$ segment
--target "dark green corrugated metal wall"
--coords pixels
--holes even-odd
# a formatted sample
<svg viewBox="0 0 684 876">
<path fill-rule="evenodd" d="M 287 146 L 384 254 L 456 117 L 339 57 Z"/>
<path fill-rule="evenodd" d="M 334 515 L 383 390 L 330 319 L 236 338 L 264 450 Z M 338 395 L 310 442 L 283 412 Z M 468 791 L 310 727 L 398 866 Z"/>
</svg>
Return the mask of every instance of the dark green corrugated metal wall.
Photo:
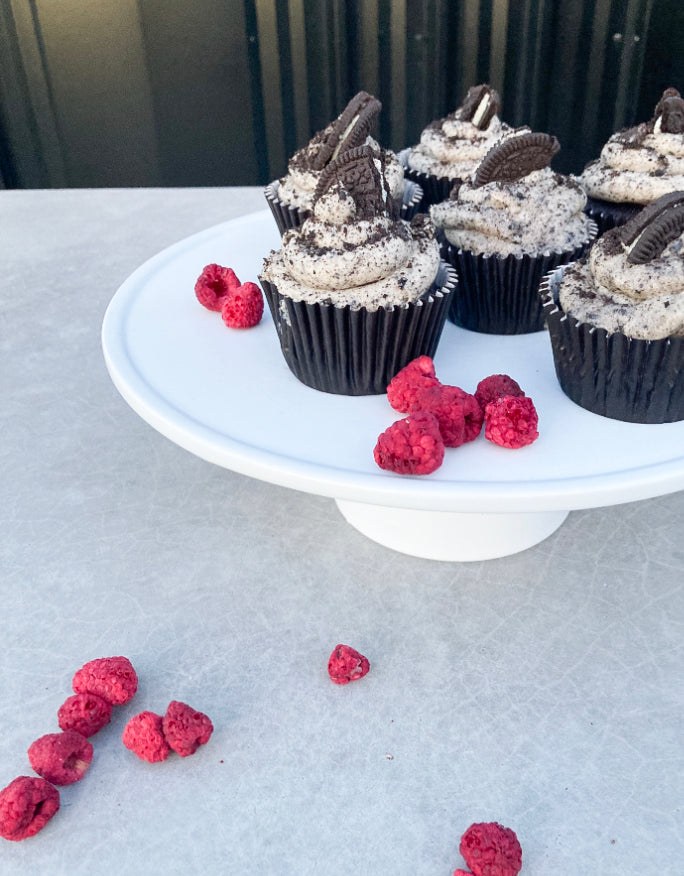
<svg viewBox="0 0 684 876">
<path fill-rule="evenodd" d="M 283 173 L 288 156 L 338 113 L 352 94 L 363 87 L 383 100 L 379 139 L 395 150 L 414 143 L 426 123 L 455 109 L 469 85 L 488 80 L 502 92 L 505 120 L 556 134 L 564 148 L 553 165 L 564 171 L 580 171 L 614 129 L 648 117 L 664 86 L 684 88 L 681 46 L 684 36 L 684 4 L 675 0 L 296 0 L 94 0 L 0 0 L 0 174 L 10 186 L 186 185 L 259 184 Z"/>
</svg>

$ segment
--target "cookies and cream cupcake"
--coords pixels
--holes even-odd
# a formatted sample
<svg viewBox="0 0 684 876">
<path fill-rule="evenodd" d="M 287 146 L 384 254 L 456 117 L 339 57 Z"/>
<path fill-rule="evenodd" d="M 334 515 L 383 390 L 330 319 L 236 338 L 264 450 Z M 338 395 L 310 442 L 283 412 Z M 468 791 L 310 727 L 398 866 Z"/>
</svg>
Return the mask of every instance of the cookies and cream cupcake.
<svg viewBox="0 0 684 876">
<path fill-rule="evenodd" d="M 399 218 L 396 205 L 371 147 L 365 144 L 342 153 L 322 170 L 314 195 L 311 215 L 299 228 L 285 232 L 281 248 L 266 257 L 260 277 L 287 364 L 300 381 L 323 391 L 352 395 L 383 393 L 394 374 L 415 357 L 434 354 L 444 325 L 449 296 L 456 283 L 455 272 L 442 262 L 431 222 L 423 213 L 409 222 Z"/>
<path fill-rule="evenodd" d="M 348 149 L 364 144 L 371 148 L 377 168 L 383 175 L 391 196 L 399 206 L 402 217 L 409 219 L 414 215 L 422 199 L 422 191 L 416 184 L 405 180 L 403 167 L 394 152 L 382 148 L 370 134 L 382 106 L 378 99 L 361 90 L 351 99 L 341 114 L 323 130 L 318 132 L 306 146 L 296 152 L 288 162 L 288 172 L 284 177 L 269 184 L 265 190 L 265 195 L 282 235 L 288 228 L 299 227 L 310 214 L 314 196 L 322 171 L 341 154 Z"/>
<path fill-rule="evenodd" d="M 676 89 L 670 88 L 663 93 L 651 120 L 613 134 L 604 146 L 598 159 L 591 162 L 586 166 L 581 176 L 582 183 L 589 196 L 588 213 L 597 221 L 600 231 L 623 224 L 643 207 L 665 194 L 684 189 L 684 101 Z"/>
<path fill-rule="evenodd" d="M 541 292 L 548 323 L 558 378 L 564 392 L 576 403 L 600 415 L 632 422 L 657 423 L 684 419 L 684 190 L 660 197 L 625 224 L 605 232 L 582 260 L 551 273 L 543 282 Z"/>
<path fill-rule="evenodd" d="M 500 120 L 501 102 L 498 92 L 486 83 L 469 88 L 461 106 L 444 118 L 433 121 L 422 131 L 418 145 L 399 153 L 407 176 L 422 186 L 424 193 L 423 208 L 446 199 L 455 184 L 470 177 L 489 150 L 496 142 L 514 133 L 515 129 Z"/>
<path fill-rule="evenodd" d="M 548 165 L 560 148 L 556 138 L 548 134 L 523 131 L 498 143 L 487 154 L 469 180 L 454 187 L 448 200 L 430 207 L 430 215 L 437 229 L 444 259 L 456 267 L 459 277 L 459 287 L 451 302 L 449 318 L 458 325 L 475 331 L 503 334 L 526 333 L 543 329 L 544 320 L 537 292 L 542 276 L 553 267 L 577 258 L 595 237 L 596 227 L 583 212 L 586 202 L 585 193 L 575 179 L 554 172 Z"/>
</svg>

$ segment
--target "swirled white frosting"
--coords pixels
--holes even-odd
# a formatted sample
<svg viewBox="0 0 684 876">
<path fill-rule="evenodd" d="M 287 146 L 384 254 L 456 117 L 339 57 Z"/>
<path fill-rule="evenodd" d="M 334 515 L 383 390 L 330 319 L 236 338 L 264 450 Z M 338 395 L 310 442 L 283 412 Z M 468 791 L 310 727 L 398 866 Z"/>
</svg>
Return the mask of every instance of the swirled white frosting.
<svg viewBox="0 0 684 876">
<path fill-rule="evenodd" d="M 610 333 L 619 332 L 636 339 L 654 340 L 674 336 L 684 336 L 684 234 L 669 244 L 661 255 L 646 264 L 630 264 L 627 260 L 628 251 L 621 243 L 619 230 L 614 229 L 601 237 L 594 245 L 586 258 L 566 269 L 559 288 L 559 302 L 563 310 L 580 321 L 604 329 Z"/>
<path fill-rule="evenodd" d="M 265 259 L 261 277 L 276 285 L 280 293 L 298 301 L 372 310 L 415 302 L 430 289 L 437 275 L 440 260 L 438 244 L 434 237 L 434 230 L 428 220 L 412 225 L 402 220 L 392 220 L 386 215 L 356 220 L 354 201 L 339 187 L 334 187 L 315 203 L 313 215 L 304 222 L 301 228 L 289 231 L 283 236 L 281 249 L 273 252 Z"/>
<path fill-rule="evenodd" d="M 470 176 L 487 153 L 497 142 L 513 134 L 529 130 L 529 128 L 515 129 L 503 122 L 497 115 L 493 116 L 487 128 L 481 129 L 469 121 L 457 120 L 453 115 L 432 123 L 421 132 L 420 142 L 409 151 L 407 159 L 408 167 L 413 170 L 439 177 L 457 179 L 464 179 Z"/>
<path fill-rule="evenodd" d="M 571 250 L 587 242 L 591 235 L 592 225 L 583 211 L 587 198 L 579 184 L 569 177 L 558 174 L 547 168 L 533 172 L 518 180 L 511 182 L 496 181 L 477 187 L 470 181 L 461 185 L 455 198 L 430 207 L 430 215 L 436 227 L 442 229 L 447 240 L 456 247 L 478 254 L 494 254 L 504 256 L 511 254 L 541 254 L 546 252 Z"/>
<path fill-rule="evenodd" d="M 294 154 L 288 165 L 288 174 L 279 180 L 278 197 L 285 204 L 305 210 L 311 210 L 313 197 L 321 172 L 311 169 L 310 164 L 321 145 L 318 139 L 314 141 Z M 402 165 L 394 152 L 382 149 L 375 139 L 369 136 L 364 143 L 371 147 L 376 155 L 375 163 L 378 170 L 383 176 L 394 200 L 401 201 L 404 189 L 404 173 Z M 384 167 L 380 157 L 384 157 Z"/>
<path fill-rule="evenodd" d="M 630 202 L 638 204 L 647 204 L 670 192 L 684 189 L 684 134 L 661 132 L 659 117 L 655 123 L 644 123 L 633 128 L 623 130 L 611 136 L 601 151 L 600 158 L 588 164 L 582 173 L 581 181 L 588 194 L 595 198 L 612 202 Z"/>
</svg>

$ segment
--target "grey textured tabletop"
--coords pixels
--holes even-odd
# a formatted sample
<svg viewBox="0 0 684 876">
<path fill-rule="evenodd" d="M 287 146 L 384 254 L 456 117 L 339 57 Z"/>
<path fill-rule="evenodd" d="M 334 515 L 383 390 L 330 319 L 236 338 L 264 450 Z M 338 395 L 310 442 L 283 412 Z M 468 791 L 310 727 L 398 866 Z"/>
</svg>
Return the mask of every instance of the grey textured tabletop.
<svg viewBox="0 0 684 876">
<path fill-rule="evenodd" d="M 563 526 L 543 542 L 519 554 L 486 562 L 454 563 L 423 560 L 384 549 L 346 524 L 333 500 L 278 487 L 209 464 L 160 436 L 128 407 L 109 380 L 100 345 L 101 318 L 116 289 L 137 266 L 171 243 L 227 219 L 265 208 L 261 189 L 0 191 L 0 304 L 2 607 L 0 615 L 0 787 L 31 771 L 26 752 L 33 739 L 58 730 L 56 715 L 77 668 L 93 658 L 126 654 L 139 673 L 139 691 L 94 738 L 94 762 L 80 783 L 61 788 L 61 810 L 39 834 L 20 843 L 0 841 L 2 874 L 178 874 L 448 876 L 463 865 L 458 840 L 472 822 L 497 821 L 516 830 L 523 849 L 523 876 L 681 874 L 684 857 L 683 776 L 684 492 L 614 507 L 572 512 Z M 161 712 L 176 698 L 211 716 L 215 729 L 211 740 L 193 756 L 148 765 L 124 748 L 120 737 L 127 720 L 142 710 Z M 348 643 L 369 657 L 372 669 L 364 679 L 344 687 L 331 684 L 325 666 L 335 644 Z"/>
</svg>

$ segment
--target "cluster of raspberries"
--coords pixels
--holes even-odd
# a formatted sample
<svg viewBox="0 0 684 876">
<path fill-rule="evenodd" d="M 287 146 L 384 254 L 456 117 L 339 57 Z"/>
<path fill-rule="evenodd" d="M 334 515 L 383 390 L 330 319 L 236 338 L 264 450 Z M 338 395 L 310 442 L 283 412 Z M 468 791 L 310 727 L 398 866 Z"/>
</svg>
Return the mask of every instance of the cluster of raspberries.
<svg viewBox="0 0 684 876">
<path fill-rule="evenodd" d="M 7 840 L 18 841 L 33 836 L 43 828 L 60 808 L 60 795 L 55 785 L 62 786 L 81 780 L 93 759 L 93 747 L 88 739 L 111 721 L 112 707 L 128 703 L 136 692 L 138 684 L 136 672 L 128 659 L 121 656 L 91 660 L 75 673 L 72 683 L 74 695 L 66 699 L 57 712 L 57 719 L 61 732 L 47 734 L 34 741 L 28 749 L 28 756 L 32 769 L 41 777 L 19 776 L 0 792 L 0 836 Z"/>
<path fill-rule="evenodd" d="M 28 750 L 30 765 L 40 777 L 19 776 L 0 792 L 0 836 L 7 840 L 18 841 L 33 836 L 43 828 L 60 808 L 60 795 L 55 785 L 68 785 L 82 779 L 93 758 L 93 746 L 88 740 L 111 721 L 112 708 L 130 702 L 138 688 L 138 676 L 128 658 L 119 656 L 92 660 L 75 673 L 72 683 L 74 693 L 60 707 L 57 714 L 58 724 L 62 732 L 44 735 L 32 743 Z M 163 717 L 145 711 L 129 721 L 123 733 L 123 744 L 142 758 L 151 762 L 164 761 L 172 749 L 182 757 L 189 756 L 209 740 L 214 729 L 209 718 L 182 702 L 172 701 Z"/>
<path fill-rule="evenodd" d="M 198 300 L 207 309 L 221 313 L 224 323 L 231 328 L 250 328 L 256 326 L 262 318 L 264 307 L 263 296 L 258 286 L 252 282 L 241 283 L 232 269 L 215 264 L 206 265 L 196 282 L 195 293 Z"/>
<path fill-rule="evenodd" d="M 480 381 L 474 394 L 470 394 L 458 387 L 443 384 L 437 379 L 432 358 L 422 355 L 411 362 L 396 374 L 387 388 L 387 398 L 393 409 L 410 415 L 394 423 L 380 435 L 374 450 L 375 462 L 383 469 L 401 474 L 428 474 L 436 470 L 443 462 L 446 447 L 458 447 L 477 438 L 484 424 L 486 438 L 499 446 L 514 449 L 530 444 L 538 437 L 538 416 L 532 401 L 511 377 L 502 374 L 492 375 Z"/>
<path fill-rule="evenodd" d="M 213 732 L 213 726 L 208 716 L 179 701 L 172 701 L 163 716 L 149 711 L 145 711 L 131 718 L 124 730 L 122 739 L 125 747 L 137 755 L 140 759 L 153 763 L 165 761 L 172 750 L 182 757 L 193 755 L 200 746 L 207 743 Z"/>
<path fill-rule="evenodd" d="M 470 870 L 456 869 L 453 876 L 517 876 L 522 866 L 522 850 L 514 831 L 495 822 L 472 824 L 463 835 L 460 842 L 459 850 Z"/>
</svg>

